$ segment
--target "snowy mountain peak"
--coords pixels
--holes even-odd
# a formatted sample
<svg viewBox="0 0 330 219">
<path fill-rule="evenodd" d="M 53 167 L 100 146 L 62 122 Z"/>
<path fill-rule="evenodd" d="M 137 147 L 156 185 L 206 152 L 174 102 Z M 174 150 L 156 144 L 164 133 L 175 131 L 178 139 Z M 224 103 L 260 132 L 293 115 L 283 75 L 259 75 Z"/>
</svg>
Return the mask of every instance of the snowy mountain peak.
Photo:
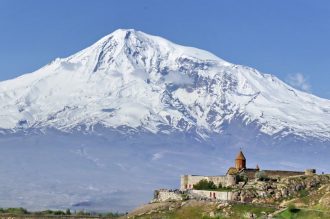
<svg viewBox="0 0 330 219">
<path fill-rule="evenodd" d="M 33 73 L 24 75 L 18 78 L 0 83 L 0 128 L 16 130 L 31 128 L 54 128 L 64 130 L 80 127 L 90 129 L 99 124 L 113 128 L 127 127 L 133 129 L 167 133 L 174 131 L 195 132 L 202 136 L 213 133 L 221 133 L 227 125 L 234 121 L 241 121 L 242 125 L 255 125 L 261 132 L 271 135 L 297 135 L 303 137 L 330 138 L 330 101 L 296 90 L 271 75 L 263 74 L 254 69 L 229 63 L 206 51 L 178 45 L 160 37 L 149 35 L 139 31 L 119 29 L 101 39 L 89 47 L 67 58 L 58 59 Z"/>
<path fill-rule="evenodd" d="M 181 46 L 173 43 L 163 38 L 150 35 L 131 29 L 119 29 L 101 39 L 93 45 L 86 49 L 68 58 L 66 61 L 75 63 L 88 60 L 89 64 L 94 63 L 93 73 L 100 70 L 118 70 L 118 68 L 123 71 L 130 71 L 136 68 L 144 68 L 148 71 L 152 71 L 152 68 L 157 67 L 157 63 L 163 60 L 166 60 L 174 65 L 178 58 L 188 58 L 203 61 L 212 61 L 220 63 L 223 65 L 230 65 L 229 63 L 224 61 L 212 54 L 208 52 L 194 48 Z"/>
</svg>

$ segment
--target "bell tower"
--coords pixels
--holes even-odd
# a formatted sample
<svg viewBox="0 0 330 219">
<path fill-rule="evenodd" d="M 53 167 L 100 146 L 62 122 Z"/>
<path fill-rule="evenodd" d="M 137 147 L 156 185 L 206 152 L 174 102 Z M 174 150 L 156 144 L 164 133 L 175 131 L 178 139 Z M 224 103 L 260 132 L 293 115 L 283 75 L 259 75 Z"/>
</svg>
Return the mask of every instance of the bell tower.
<svg viewBox="0 0 330 219">
<path fill-rule="evenodd" d="M 235 160 L 235 168 L 239 171 L 243 169 L 246 169 L 246 159 L 242 151 L 241 149 L 237 156 Z"/>
</svg>

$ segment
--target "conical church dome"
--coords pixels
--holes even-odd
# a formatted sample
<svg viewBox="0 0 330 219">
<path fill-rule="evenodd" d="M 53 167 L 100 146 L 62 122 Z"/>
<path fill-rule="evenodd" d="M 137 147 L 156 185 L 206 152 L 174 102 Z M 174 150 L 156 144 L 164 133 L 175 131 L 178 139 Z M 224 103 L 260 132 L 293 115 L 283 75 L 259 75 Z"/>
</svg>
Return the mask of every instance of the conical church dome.
<svg viewBox="0 0 330 219">
<path fill-rule="evenodd" d="M 236 159 L 237 160 L 246 160 L 246 159 L 242 151 L 240 149 L 240 151 L 237 156 Z"/>
<path fill-rule="evenodd" d="M 235 168 L 239 171 L 243 169 L 246 169 L 246 159 L 242 151 L 241 149 L 237 156 L 235 160 Z"/>
</svg>

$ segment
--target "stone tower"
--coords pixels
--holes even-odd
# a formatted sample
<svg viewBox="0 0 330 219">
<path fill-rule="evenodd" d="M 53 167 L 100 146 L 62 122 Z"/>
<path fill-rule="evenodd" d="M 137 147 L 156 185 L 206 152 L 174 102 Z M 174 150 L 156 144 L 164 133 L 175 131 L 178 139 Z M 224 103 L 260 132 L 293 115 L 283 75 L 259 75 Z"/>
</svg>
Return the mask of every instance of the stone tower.
<svg viewBox="0 0 330 219">
<path fill-rule="evenodd" d="M 241 149 L 237 156 L 235 160 L 235 168 L 239 171 L 243 169 L 246 169 L 246 159 L 242 151 Z"/>
</svg>

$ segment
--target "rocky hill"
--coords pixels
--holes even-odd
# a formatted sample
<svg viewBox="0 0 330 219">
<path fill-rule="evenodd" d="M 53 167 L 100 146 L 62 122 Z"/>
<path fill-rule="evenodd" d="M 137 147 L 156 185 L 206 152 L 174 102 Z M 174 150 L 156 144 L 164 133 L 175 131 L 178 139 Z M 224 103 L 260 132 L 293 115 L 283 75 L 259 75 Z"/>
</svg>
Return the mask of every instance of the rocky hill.
<svg viewBox="0 0 330 219">
<path fill-rule="evenodd" d="M 289 218 L 290 215 L 299 218 L 304 214 L 304 218 L 329 218 L 330 214 L 330 175 L 317 175 L 313 176 L 301 176 L 284 178 L 277 182 L 252 182 L 245 186 L 237 192 L 237 201 L 227 202 L 208 200 L 189 199 L 180 201 L 175 201 L 152 203 L 136 209 L 129 214 L 129 218 L 222 218 Z"/>
</svg>

